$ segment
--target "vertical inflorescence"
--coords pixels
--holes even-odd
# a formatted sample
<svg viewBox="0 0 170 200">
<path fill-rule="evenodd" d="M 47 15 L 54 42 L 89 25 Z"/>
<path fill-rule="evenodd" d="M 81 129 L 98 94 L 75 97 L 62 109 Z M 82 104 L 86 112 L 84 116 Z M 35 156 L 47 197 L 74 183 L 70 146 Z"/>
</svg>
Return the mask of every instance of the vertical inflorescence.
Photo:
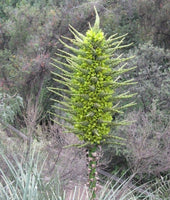
<svg viewBox="0 0 170 200">
<path fill-rule="evenodd" d="M 95 143 L 100 144 L 100 143 L 104 136 L 108 134 L 110 129 L 108 125 L 112 120 L 112 116 L 111 112 L 105 110 L 111 110 L 113 105 L 111 98 L 113 94 L 112 86 L 111 83 L 112 79 L 111 74 L 111 69 L 108 64 L 106 64 L 109 59 L 110 55 L 106 52 L 106 48 L 105 48 L 107 44 L 103 32 L 99 29 L 92 28 L 86 33 L 86 37 L 84 38 L 80 49 L 83 54 L 78 55 L 78 58 L 80 61 L 79 65 L 76 66 L 77 70 L 73 73 L 72 84 L 77 86 L 75 88 L 71 88 L 72 93 L 75 94 L 71 97 L 71 101 L 73 105 L 73 110 L 75 110 L 76 114 L 73 119 L 75 120 L 75 128 L 81 131 L 81 135 L 79 135 L 80 140 L 88 141 L 92 144 Z M 79 102 L 79 106 L 75 105 Z"/>
<path fill-rule="evenodd" d="M 74 36 L 74 39 L 64 38 L 70 40 L 72 44 L 71 46 L 62 41 L 61 41 L 68 50 L 69 51 L 64 51 L 60 50 L 61 54 L 56 54 L 67 61 L 65 62 L 55 59 L 53 64 L 59 71 L 59 73 L 52 73 L 57 76 L 56 81 L 64 86 L 64 89 L 50 87 L 49 89 L 63 99 L 61 101 L 53 100 L 61 106 L 53 106 L 57 109 L 65 111 L 69 114 L 68 118 L 54 114 L 72 125 L 65 127 L 76 134 L 80 140 L 82 140 L 88 147 L 89 157 L 88 155 L 89 164 L 89 186 L 92 192 L 96 187 L 96 165 L 97 161 L 95 155 L 96 150 L 98 145 L 105 141 L 109 135 L 110 129 L 111 127 L 123 124 L 123 122 L 118 122 L 112 121 L 113 114 L 122 112 L 122 109 L 133 105 L 133 102 L 120 107 L 118 102 L 122 99 L 129 98 L 134 95 L 126 93 L 117 95 L 115 93 L 116 89 L 125 85 L 134 84 L 133 80 L 131 80 L 120 82 L 119 77 L 120 75 L 134 68 L 129 69 L 125 68 L 126 64 L 122 65 L 119 69 L 115 68 L 121 63 L 126 61 L 127 59 L 119 57 L 115 58 L 114 55 L 115 50 L 123 48 L 122 43 L 124 39 L 124 36 L 119 36 L 113 35 L 107 39 L 99 26 L 99 17 L 96 10 L 96 20 L 94 26 L 87 31 L 85 35 L 82 34 L 70 26 L 70 30 Z M 120 139 L 116 135 L 114 139 Z M 95 192 L 93 192 L 93 198 L 95 198 Z"/>
</svg>

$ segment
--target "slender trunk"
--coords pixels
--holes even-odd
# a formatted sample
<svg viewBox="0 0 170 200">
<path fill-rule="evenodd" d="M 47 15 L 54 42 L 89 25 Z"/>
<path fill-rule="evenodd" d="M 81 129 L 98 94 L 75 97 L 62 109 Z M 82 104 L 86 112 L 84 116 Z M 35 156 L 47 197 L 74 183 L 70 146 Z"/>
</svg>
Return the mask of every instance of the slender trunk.
<svg viewBox="0 0 170 200">
<path fill-rule="evenodd" d="M 88 184 L 91 194 L 91 200 L 94 200 L 96 197 L 96 187 L 98 178 L 97 173 L 97 169 L 96 171 L 97 166 L 97 162 L 98 158 L 97 153 L 97 145 L 95 145 L 89 148 L 88 149 L 87 161 L 88 169 Z"/>
</svg>

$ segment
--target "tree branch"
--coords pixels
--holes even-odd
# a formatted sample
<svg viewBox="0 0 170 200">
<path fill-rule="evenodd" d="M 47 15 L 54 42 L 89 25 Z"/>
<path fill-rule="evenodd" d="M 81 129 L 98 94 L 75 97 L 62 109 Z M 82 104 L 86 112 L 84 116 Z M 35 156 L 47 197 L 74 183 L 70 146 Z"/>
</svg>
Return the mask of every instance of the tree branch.
<svg viewBox="0 0 170 200">
<path fill-rule="evenodd" d="M 16 128 L 9 124 L 5 122 L 0 118 L 0 123 L 6 127 L 14 132 L 21 138 L 26 141 L 30 140 L 29 139 L 27 136 L 20 131 L 16 129 Z"/>
</svg>

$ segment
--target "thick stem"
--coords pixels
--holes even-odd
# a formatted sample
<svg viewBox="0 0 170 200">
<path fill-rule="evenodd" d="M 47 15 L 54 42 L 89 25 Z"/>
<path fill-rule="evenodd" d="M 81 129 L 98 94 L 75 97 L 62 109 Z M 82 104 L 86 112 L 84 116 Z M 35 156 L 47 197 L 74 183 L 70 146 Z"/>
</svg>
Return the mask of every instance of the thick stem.
<svg viewBox="0 0 170 200">
<path fill-rule="evenodd" d="M 94 200 L 96 197 L 96 191 L 97 179 L 98 181 L 96 166 L 97 168 L 97 158 L 98 160 L 97 151 L 97 146 L 95 146 L 97 145 L 93 146 L 89 148 L 88 149 L 88 154 L 87 158 L 88 166 L 88 183 L 91 194 L 91 200 Z"/>
</svg>

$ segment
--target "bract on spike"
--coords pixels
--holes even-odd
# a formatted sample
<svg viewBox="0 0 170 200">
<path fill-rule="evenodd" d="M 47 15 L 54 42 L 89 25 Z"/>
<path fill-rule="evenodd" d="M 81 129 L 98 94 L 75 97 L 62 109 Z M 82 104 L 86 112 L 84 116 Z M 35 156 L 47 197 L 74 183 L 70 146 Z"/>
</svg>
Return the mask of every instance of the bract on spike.
<svg viewBox="0 0 170 200">
<path fill-rule="evenodd" d="M 98 31 L 99 29 L 100 23 L 100 19 L 97 11 L 95 7 L 94 6 L 95 14 L 96 14 L 96 18 L 95 23 L 93 29 L 94 27 L 95 31 Z"/>
</svg>

